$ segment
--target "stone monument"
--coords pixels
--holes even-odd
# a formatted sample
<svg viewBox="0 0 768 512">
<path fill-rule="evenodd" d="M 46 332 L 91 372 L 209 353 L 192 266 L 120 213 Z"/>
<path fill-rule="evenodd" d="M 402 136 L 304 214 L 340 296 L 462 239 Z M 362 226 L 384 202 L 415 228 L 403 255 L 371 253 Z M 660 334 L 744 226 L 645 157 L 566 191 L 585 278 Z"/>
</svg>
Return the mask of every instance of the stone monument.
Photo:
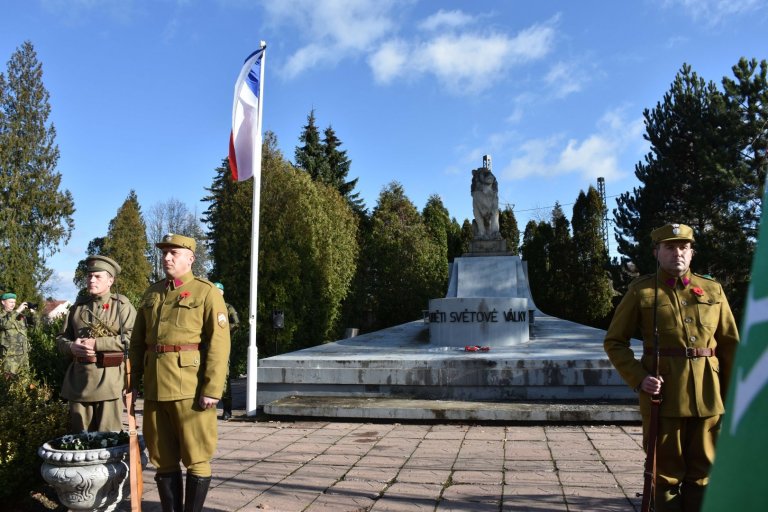
<svg viewBox="0 0 768 512">
<path fill-rule="evenodd" d="M 492 254 L 506 254 L 506 242 L 501 236 L 499 227 L 498 182 L 492 172 L 491 155 L 483 155 L 483 167 L 472 170 L 471 195 L 472 195 L 474 219 L 472 223 L 474 237 L 470 245 L 470 251 L 468 255 L 477 254 L 487 255 Z"/>
<path fill-rule="evenodd" d="M 529 325 L 533 318 L 534 304 L 529 294 L 523 263 L 520 258 L 506 252 L 506 245 L 499 232 L 498 185 L 491 169 L 491 158 L 487 154 L 483 159 L 483 167 L 473 170 L 471 191 L 473 202 L 474 219 L 473 224 L 474 237 L 468 253 L 455 259 L 451 267 L 448 291 L 445 298 L 430 299 L 426 319 L 429 324 L 430 344 L 441 346 L 479 346 L 486 347 L 518 345 L 529 341 Z"/>
</svg>

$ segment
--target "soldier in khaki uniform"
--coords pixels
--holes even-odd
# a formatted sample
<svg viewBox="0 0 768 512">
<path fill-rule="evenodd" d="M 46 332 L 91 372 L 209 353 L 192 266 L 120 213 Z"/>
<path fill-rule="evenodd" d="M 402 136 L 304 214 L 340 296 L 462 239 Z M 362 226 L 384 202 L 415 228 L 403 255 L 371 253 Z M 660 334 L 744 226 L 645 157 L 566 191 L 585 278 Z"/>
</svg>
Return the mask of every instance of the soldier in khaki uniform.
<svg viewBox="0 0 768 512">
<path fill-rule="evenodd" d="M 25 314 L 25 310 L 29 312 L 26 301 L 16 307 L 17 295 L 11 292 L 5 292 L 0 297 L 0 343 L 0 370 L 14 374 L 29 370 L 29 360 L 30 346 L 27 336 L 27 324 L 31 322 L 34 318 Z"/>
<path fill-rule="evenodd" d="M 168 234 L 155 245 L 163 251 L 163 265 L 167 278 L 150 286 L 142 299 L 131 339 L 130 356 L 132 368 L 131 382 L 136 385 L 143 376 L 144 390 L 144 434 L 151 462 L 157 467 L 156 479 L 163 512 L 198 512 L 202 510 L 211 478 L 211 462 L 217 443 L 217 425 L 216 406 L 223 392 L 230 347 L 229 324 L 226 306 L 217 288 L 209 281 L 194 276 L 191 271 L 196 243 L 194 239 L 176 234 Z M 185 495 L 183 491 L 180 460 L 187 470 Z"/>
<path fill-rule="evenodd" d="M 627 384 L 640 392 L 640 407 L 643 420 L 644 446 L 648 445 L 651 395 L 662 394 L 658 423 L 655 511 L 699 511 L 708 481 L 735 352 L 739 339 L 737 327 L 721 285 L 711 278 L 692 273 L 690 269 L 694 238 L 692 228 L 681 224 L 668 224 L 653 231 L 651 235 L 658 264 L 657 273 L 643 276 L 634 280 L 616 310 L 604 341 L 604 348 L 611 361 Z M 656 311 L 659 340 L 659 378 L 654 377 L 654 306 Z M 630 347 L 630 338 L 639 333 L 643 340 L 643 355 L 638 361 Z"/>
<path fill-rule="evenodd" d="M 70 431 L 75 434 L 84 431 L 122 431 L 122 394 L 125 387 L 125 369 L 124 356 L 136 316 L 135 308 L 125 296 L 110 292 L 111 288 L 121 269 L 117 262 L 105 256 L 94 255 L 86 258 L 87 275 L 86 279 L 88 295 L 78 298 L 69 310 L 61 331 L 57 338 L 57 345 L 60 352 L 71 361 L 67 369 L 63 380 L 61 396 L 69 401 Z"/>
</svg>

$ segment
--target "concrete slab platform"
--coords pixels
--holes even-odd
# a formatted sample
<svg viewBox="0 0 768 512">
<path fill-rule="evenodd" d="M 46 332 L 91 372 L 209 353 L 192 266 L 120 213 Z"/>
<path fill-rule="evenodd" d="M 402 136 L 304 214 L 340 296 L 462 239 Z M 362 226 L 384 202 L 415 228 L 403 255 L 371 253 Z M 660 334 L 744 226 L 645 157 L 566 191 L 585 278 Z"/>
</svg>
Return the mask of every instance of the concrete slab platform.
<svg viewBox="0 0 768 512">
<path fill-rule="evenodd" d="M 478 402 L 387 398 L 292 396 L 274 401 L 264 406 L 264 413 L 272 415 L 356 419 L 378 419 L 424 421 L 482 421 L 516 423 L 522 422 L 531 423 L 635 423 L 642 421 L 637 404 L 593 403 L 520 403 Z"/>
</svg>

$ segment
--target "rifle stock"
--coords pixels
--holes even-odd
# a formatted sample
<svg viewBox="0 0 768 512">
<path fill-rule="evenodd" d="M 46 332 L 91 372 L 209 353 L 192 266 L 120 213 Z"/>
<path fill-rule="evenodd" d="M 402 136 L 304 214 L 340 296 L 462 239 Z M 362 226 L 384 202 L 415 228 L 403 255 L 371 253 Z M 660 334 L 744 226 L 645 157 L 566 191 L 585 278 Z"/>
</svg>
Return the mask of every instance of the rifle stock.
<svg viewBox="0 0 768 512">
<path fill-rule="evenodd" d="M 656 453 L 658 433 L 659 410 L 662 399 L 661 392 L 651 396 L 651 412 L 649 420 L 646 453 L 646 458 L 644 468 L 644 483 L 642 495 L 641 512 L 650 512 L 656 489 Z M 659 262 L 657 255 L 656 262 L 656 271 L 654 287 L 653 329 L 654 343 L 653 373 L 655 378 L 659 380 L 659 360 L 660 356 L 659 347 L 659 338 L 657 316 L 658 288 L 658 280 Z"/>
<path fill-rule="evenodd" d="M 126 393 L 125 398 L 126 412 L 128 419 L 129 449 L 129 479 L 131 502 L 131 512 L 141 512 L 141 502 L 143 490 L 143 477 L 141 461 L 141 451 L 138 438 L 138 432 L 135 414 L 135 397 L 133 391 L 133 384 L 131 381 L 131 367 L 128 355 L 128 346 L 123 339 L 123 325 L 120 308 L 120 300 L 118 296 L 116 303 L 116 309 L 118 320 L 120 338 L 124 345 L 125 377 L 125 384 Z"/>
<path fill-rule="evenodd" d="M 143 490 L 143 478 L 141 460 L 141 450 L 139 445 L 137 423 L 136 425 L 134 394 L 131 386 L 130 375 L 130 361 L 126 358 L 127 385 L 126 406 L 128 418 L 129 434 L 129 471 L 131 503 L 131 512 L 141 512 L 141 501 Z"/>
</svg>

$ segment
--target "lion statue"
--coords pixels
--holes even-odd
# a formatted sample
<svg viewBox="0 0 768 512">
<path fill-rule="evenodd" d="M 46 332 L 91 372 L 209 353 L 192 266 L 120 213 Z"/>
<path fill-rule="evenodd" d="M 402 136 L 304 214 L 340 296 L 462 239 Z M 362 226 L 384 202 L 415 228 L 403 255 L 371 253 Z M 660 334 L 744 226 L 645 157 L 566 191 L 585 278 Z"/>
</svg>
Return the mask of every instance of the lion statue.
<svg viewBox="0 0 768 512">
<path fill-rule="evenodd" d="M 473 210 L 474 214 L 473 227 L 474 234 L 476 239 L 495 239 L 500 237 L 499 228 L 498 183 L 495 177 L 489 168 L 484 167 L 472 170 L 472 176 L 471 193 L 473 200 Z"/>
</svg>

